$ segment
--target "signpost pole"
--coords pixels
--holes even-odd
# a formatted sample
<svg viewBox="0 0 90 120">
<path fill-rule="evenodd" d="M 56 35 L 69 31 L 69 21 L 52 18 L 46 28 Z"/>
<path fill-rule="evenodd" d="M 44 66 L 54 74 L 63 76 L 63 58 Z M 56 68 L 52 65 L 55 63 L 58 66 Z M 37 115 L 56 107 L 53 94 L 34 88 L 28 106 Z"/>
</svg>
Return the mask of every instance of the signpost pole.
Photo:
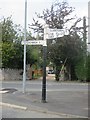
<svg viewBox="0 0 90 120">
<path fill-rule="evenodd" d="M 43 74 L 42 87 L 42 102 L 45 103 L 46 103 L 46 57 L 47 45 L 46 41 L 47 31 L 47 25 L 45 25 L 44 28 L 44 38 L 45 44 L 43 46 Z"/>
<path fill-rule="evenodd" d="M 43 46 L 43 74 L 42 87 L 42 102 L 45 103 L 46 101 L 46 46 Z"/>
<path fill-rule="evenodd" d="M 24 44 L 24 64 L 23 77 L 23 93 L 25 93 L 25 88 L 26 76 L 26 44 Z M 27 19 L 27 0 L 25 0 L 25 24 L 24 28 L 25 26 L 24 31 L 24 41 L 26 41 L 26 31 Z"/>
</svg>

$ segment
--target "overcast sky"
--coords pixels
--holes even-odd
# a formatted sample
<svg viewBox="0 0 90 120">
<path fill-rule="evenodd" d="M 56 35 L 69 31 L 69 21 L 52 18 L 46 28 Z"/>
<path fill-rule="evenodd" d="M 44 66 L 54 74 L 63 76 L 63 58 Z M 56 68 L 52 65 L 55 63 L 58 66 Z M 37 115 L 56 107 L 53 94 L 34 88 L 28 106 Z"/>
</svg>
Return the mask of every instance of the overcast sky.
<svg viewBox="0 0 90 120">
<path fill-rule="evenodd" d="M 14 23 L 19 24 L 21 24 L 22 27 L 24 24 L 24 4 L 25 0 L 0 0 L 0 20 L 4 15 L 4 17 L 8 17 L 12 15 L 12 20 L 13 18 Z M 55 0 L 27 0 L 28 7 L 27 10 L 27 23 L 30 24 L 32 23 L 32 19 L 35 15 L 35 12 L 39 13 L 43 13 L 42 12 L 45 8 L 49 8 L 51 5 Z M 63 0 L 66 1 L 68 2 L 70 6 L 75 8 L 75 14 L 79 17 L 83 18 L 83 16 L 87 16 L 88 14 L 88 1 L 90 0 Z M 61 2 L 62 0 L 57 0 Z"/>
</svg>

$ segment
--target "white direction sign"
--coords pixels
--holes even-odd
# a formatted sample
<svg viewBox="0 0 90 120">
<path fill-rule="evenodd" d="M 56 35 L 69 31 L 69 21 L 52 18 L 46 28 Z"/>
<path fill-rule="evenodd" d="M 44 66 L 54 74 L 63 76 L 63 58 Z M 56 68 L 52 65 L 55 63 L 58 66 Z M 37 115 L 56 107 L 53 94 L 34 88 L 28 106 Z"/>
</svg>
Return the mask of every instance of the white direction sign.
<svg viewBox="0 0 90 120">
<path fill-rule="evenodd" d="M 47 39 L 51 39 L 59 37 L 63 37 L 64 35 L 64 30 L 62 29 L 50 29 L 52 28 L 48 29 L 48 32 Z"/>
<path fill-rule="evenodd" d="M 47 39 L 51 39 L 55 38 L 62 37 L 68 33 L 68 31 L 64 29 L 50 29 L 52 28 L 48 29 L 48 32 Z"/>
<path fill-rule="evenodd" d="M 27 41 L 22 41 L 21 44 L 24 45 L 24 44 L 29 45 L 40 45 L 47 46 L 46 43 L 46 41 L 44 40 L 29 40 Z"/>
<path fill-rule="evenodd" d="M 50 32 L 55 32 L 64 33 L 64 29 L 49 29 Z"/>
</svg>

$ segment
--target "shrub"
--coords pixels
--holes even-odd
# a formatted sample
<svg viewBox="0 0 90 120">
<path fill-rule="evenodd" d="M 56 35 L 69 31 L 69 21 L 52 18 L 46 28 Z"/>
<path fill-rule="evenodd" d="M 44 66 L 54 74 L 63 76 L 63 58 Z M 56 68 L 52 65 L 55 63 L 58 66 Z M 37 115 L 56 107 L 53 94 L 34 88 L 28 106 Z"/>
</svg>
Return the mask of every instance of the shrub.
<svg viewBox="0 0 90 120">
<path fill-rule="evenodd" d="M 77 64 L 75 68 L 76 75 L 78 79 L 79 80 L 85 82 L 89 82 L 90 78 L 90 55 L 88 56 L 85 57 L 87 58 L 84 57 L 81 59 L 80 60 Z"/>
</svg>

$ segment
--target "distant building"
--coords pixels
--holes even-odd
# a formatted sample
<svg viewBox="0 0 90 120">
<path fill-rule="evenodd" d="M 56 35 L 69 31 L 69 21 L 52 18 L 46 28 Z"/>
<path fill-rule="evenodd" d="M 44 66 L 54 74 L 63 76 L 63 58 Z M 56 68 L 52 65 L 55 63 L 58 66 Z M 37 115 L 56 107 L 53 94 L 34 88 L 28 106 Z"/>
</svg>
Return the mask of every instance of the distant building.
<svg viewBox="0 0 90 120">
<path fill-rule="evenodd" d="M 88 30 L 88 50 L 90 53 L 90 0 L 88 3 L 88 27 L 89 25 Z"/>
</svg>

